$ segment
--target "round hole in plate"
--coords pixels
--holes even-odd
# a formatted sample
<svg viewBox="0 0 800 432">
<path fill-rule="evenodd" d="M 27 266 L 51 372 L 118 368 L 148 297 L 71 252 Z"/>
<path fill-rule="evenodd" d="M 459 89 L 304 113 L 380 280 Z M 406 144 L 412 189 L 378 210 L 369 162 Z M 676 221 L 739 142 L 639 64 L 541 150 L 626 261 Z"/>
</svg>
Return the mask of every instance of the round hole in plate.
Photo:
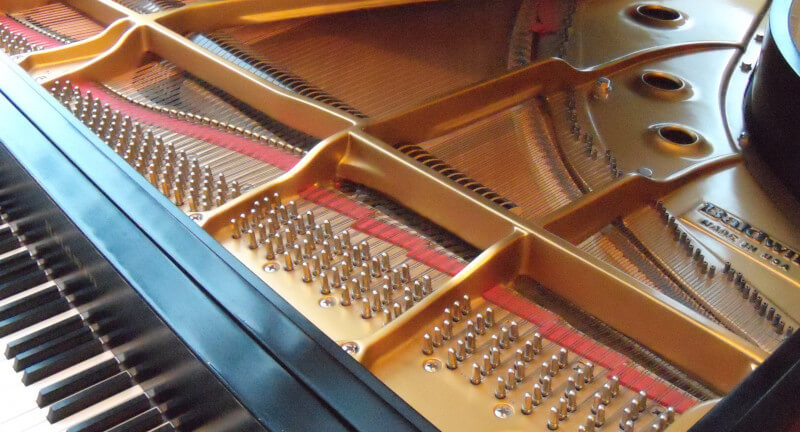
<svg viewBox="0 0 800 432">
<path fill-rule="evenodd" d="M 676 10 L 665 6 L 649 4 L 651 5 L 640 5 L 635 8 L 635 13 L 647 19 L 659 21 L 667 23 L 672 22 L 677 22 L 682 18 L 682 14 Z"/>
<path fill-rule="evenodd" d="M 686 86 L 683 80 L 673 75 L 661 72 L 645 72 L 642 76 L 642 81 L 649 86 L 655 89 L 665 91 L 677 91 L 682 89 Z"/>
<path fill-rule="evenodd" d="M 672 28 L 680 26 L 686 22 L 685 16 L 679 11 L 662 5 L 654 4 L 640 4 L 628 9 L 630 16 L 642 24 L 653 27 Z"/>
<path fill-rule="evenodd" d="M 668 142 L 676 145 L 685 146 L 694 144 L 699 141 L 699 136 L 695 133 L 683 127 L 675 125 L 660 126 L 657 131 L 659 136 Z"/>
</svg>

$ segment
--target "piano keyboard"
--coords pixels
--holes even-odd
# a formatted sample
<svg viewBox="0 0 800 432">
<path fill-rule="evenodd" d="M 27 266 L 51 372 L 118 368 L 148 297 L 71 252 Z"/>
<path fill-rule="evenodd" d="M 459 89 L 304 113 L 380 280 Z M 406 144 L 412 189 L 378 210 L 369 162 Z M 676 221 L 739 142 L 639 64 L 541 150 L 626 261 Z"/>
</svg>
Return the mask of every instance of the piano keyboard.
<svg viewBox="0 0 800 432">
<path fill-rule="evenodd" d="M 163 432 L 174 431 L 173 426 L 165 420 L 151 396 L 142 389 L 113 353 L 104 346 L 103 340 L 72 304 L 76 289 L 60 282 L 69 278 L 60 277 L 49 267 L 48 256 L 54 253 L 46 248 L 34 249 L 25 244 L 25 234 L 12 221 L 0 226 L 0 347 L 2 354 L 0 360 L 0 430 L 7 432 L 37 432 L 54 431 L 77 432 Z"/>
</svg>

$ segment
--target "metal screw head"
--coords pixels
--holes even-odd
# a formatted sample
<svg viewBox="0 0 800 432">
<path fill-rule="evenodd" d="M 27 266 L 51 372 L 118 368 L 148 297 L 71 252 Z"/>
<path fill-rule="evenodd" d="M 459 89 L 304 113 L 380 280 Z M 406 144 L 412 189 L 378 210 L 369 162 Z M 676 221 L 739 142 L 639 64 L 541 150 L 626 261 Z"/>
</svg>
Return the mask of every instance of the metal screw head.
<svg viewBox="0 0 800 432">
<path fill-rule="evenodd" d="M 738 142 L 741 147 L 747 147 L 750 143 L 750 139 L 749 135 L 746 131 L 742 131 L 744 132 L 741 132 L 738 138 Z"/>
<path fill-rule="evenodd" d="M 275 262 L 268 262 L 263 268 L 264 271 L 268 273 L 272 273 L 278 271 L 280 268 L 279 264 Z"/>
<path fill-rule="evenodd" d="M 646 177 L 652 177 L 653 173 L 652 169 L 645 167 L 641 167 L 637 169 L 637 172 L 641 175 L 645 176 Z"/>
<path fill-rule="evenodd" d="M 514 410 L 512 406 L 506 403 L 502 403 L 496 405 L 493 411 L 495 416 L 502 419 L 508 418 L 512 416 L 514 412 Z"/>
<path fill-rule="evenodd" d="M 423 369 L 427 372 L 434 373 L 439 371 L 442 367 L 442 363 L 440 360 L 432 358 L 433 359 L 427 359 L 423 364 Z"/>
<path fill-rule="evenodd" d="M 329 296 L 325 296 L 319 300 L 319 305 L 324 308 L 328 308 L 332 307 L 336 304 L 336 300 L 333 297 Z"/>
<path fill-rule="evenodd" d="M 199 213 L 192 213 L 190 214 L 189 215 L 190 219 L 194 220 L 195 221 L 201 221 L 203 218 L 203 214 Z"/>
<path fill-rule="evenodd" d="M 346 342 L 341 344 L 342 349 L 346 352 L 351 355 L 353 355 L 359 352 L 359 347 L 357 343 L 353 342 Z"/>
<path fill-rule="evenodd" d="M 603 100 L 607 99 L 610 93 L 613 89 L 611 79 L 606 77 L 600 77 L 595 81 L 592 92 L 594 98 L 599 100 Z"/>
</svg>

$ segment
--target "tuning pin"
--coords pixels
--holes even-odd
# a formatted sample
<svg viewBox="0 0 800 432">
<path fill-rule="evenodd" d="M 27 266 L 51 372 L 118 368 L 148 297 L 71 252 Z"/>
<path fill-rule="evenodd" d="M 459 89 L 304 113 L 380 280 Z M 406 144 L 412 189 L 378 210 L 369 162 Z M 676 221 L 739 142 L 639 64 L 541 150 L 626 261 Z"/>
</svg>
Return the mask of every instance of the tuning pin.
<svg viewBox="0 0 800 432">
<path fill-rule="evenodd" d="M 598 408 L 597 412 L 595 414 L 595 426 L 598 427 L 602 427 L 605 422 L 606 406 L 601 404 Z"/>
<path fill-rule="evenodd" d="M 458 340 L 456 343 L 456 356 L 459 361 L 463 361 L 466 357 L 466 349 L 465 344 L 463 340 Z"/>
<path fill-rule="evenodd" d="M 340 300 L 341 305 L 346 306 L 350 306 L 351 304 L 351 298 L 350 289 L 346 288 L 342 290 L 341 295 L 341 302 Z"/>
<path fill-rule="evenodd" d="M 632 414 L 630 408 L 628 407 L 624 407 L 626 408 L 623 408 L 619 422 L 619 425 L 620 429 L 624 429 L 625 424 L 632 418 Z"/>
<path fill-rule="evenodd" d="M 603 405 L 603 398 L 601 392 L 595 392 L 592 398 L 592 402 L 591 409 L 592 413 L 597 413 L 598 410 L 601 405 Z"/>
<path fill-rule="evenodd" d="M 588 414 L 586 421 L 584 425 L 580 425 L 584 427 L 584 432 L 594 432 L 596 427 L 596 423 L 595 416 L 591 414 L 589 416 Z"/>
<path fill-rule="evenodd" d="M 515 378 L 517 382 L 520 382 L 524 380 L 526 375 L 526 367 L 524 362 L 522 361 L 517 361 L 515 364 Z"/>
<path fill-rule="evenodd" d="M 533 335 L 532 343 L 533 345 L 533 352 L 534 354 L 538 354 L 542 351 L 543 347 L 543 344 L 541 335 L 537 332 Z"/>
<path fill-rule="evenodd" d="M 477 344 L 475 334 L 471 332 L 468 332 L 465 337 L 465 339 L 466 351 L 471 354 L 475 352 Z"/>
<path fill-rule="evenodd" d="M 550 366 L 549 362 L 545 361 L 541 363 L 540 372 L 540 381 L 542 381 L 545 377 L 549 377 L 550 375 Z"/>
<path fill-rule="evenodd" d="M 559 413 L 557 407 L 551 407 L 548 416 L 547 422 L 547 426 L 549 430 L 557 430 L 559 427 Z"/>
<path fill-rule="evenodd" d="M 375 312 L 377 312 L 381 310 L 382 305 L 380 293 L 378 290 L 372 290 L 370 299 L 371 301 L 371 309 Z"/>
<path fill-rule="evenodd" d="M 512 390 L 516 388 L 516 373 L 514 368 L 508 368 L 506 372 L 506 386 L 508 390 Z"/>
<path fill-rule="evenodd" d="M 502 326 L 501 329 L 499 340 L 499 347 L 505 349 L 506 347 L 507 349 L 510 344 L 510 332 L 508 328 L 509 327 Z"/>
<path fill-rule="evenodd" d="M 404 263 L 400 267 L 400 281 L 403 283 L 409 283 L 411 280 L 410 269 L 408 265 Z"/>
<path fill-rule="evenodd" d="M 558 365 L 559 361 L 559 359 L 557 355 L 553 355 L 550 362 L 549 363 L 549 374 L 554 377 L 558 374 L 559 370 L 560 370 Z"/>
<path fill-rule="evenodd" d="M 362 309 L 361 313 L 361 317 L 364 319 L 368 319 L 372 318 L 372 310 L 370 302 L 368 298 L 364 297 L 361 300 Z"/>
<path fill-rule="evenodd" d="M 485 320 L 482 314 L 478 313 L 475 318 L 474 329 L 474 331 L 479 335 L 484 335 L 486 331 L 486 327 Z"/>
<path fill-rule="evenodd" d="M 619 392 L 619 377 L 615 375 L 610 379 L 611 387 L 611 395 L 612 397 L 616 397 Z"/>
<path fill-rule="evenodd" d="M 422 350 L 423 354 L 428 355 L 432 355 L 434 351 L 434 347 L 432 339 L 430 335 L 431 334 L 425 333 L 423 336 L 423 346 Z"/>
<path fill-rule="evenodd" d="M 609 383 L 605 383 L 601 389 L 600 392 L 602 399 L 602 404 L 607 405 L 610 403 L 612 396 L 611 384 Z"/>
<path fill-rule="evenodd" d="M 292 271 L 294 268 L 294 263 L 288 251 L 283 253 L 284 261 L 284 269 L 287 271 Z"/>
<path fill-rule="evenodd" d="M 558 358 L 557 360 L 558 366 L 561 370 L 562 369 L 566 368 L 568 365 L 568 353 L 566 349 L 565 348 L 561 348 L 559 352 Z"/>
<path fill-rule="evenodd" d="M 544 396 L 548 396 L 551 394 L 552 390 L 552 380 L 550 376 L 545 376 L 544 378 L 540 380 L 540 381 L 542 385 L 542 393 Z"/>
<path fill-rule="evenodd" d="M 498 399 L 504 399 L 506 396 L 506 385 L 505 381 L 502 377 L 498 377 L 496 386 L 495 391 L 495 397 Z"/>
<path fill-rule="evenodd" d="M 492 367 L 493 368 L 495 368 L 499 366 L 501 361 L 500 356 L 500 350 L 497 348 L 492 348 L 490 351 L 490 359 Z"/>
<path fill-rule="evenodd" d="M 594 381 L 594 364 L 591 362 L 586 362 L 583 369 L 584 371 L 584 375 L 585 381 L 586 383 L 590 383 Z"/>
<path fill-rule="evenodd" d="M 329 280 L 326 272 L 322 271 L 319 273 L 319 277 L 321 284 L 320 289 L 320 293 L 324 295 L 328 295 L 332 293 L 331 292 Z"/>
<path fill-rule="evenodd" d="M 432 293 L 433 292 L 432 283 L 432 279 L 427 275 L 423 275 L 422 277 L 422 281 L 423 291 L 424 295 L 428 295 Z M 387 258 L 387 264 L 388 262 L 388 256 Z"/>
<path fill-rule="evenodd" d="M 525 393 L 523 397 L 523 399 L 521 411 L 523 414 L 528 415 L 532 413 L 533 409 L 533 397 L 531 393 Z"/>
<path fill-rule="evenodd" d="M 413 284 L 413 298 L 416 302 L 417 301 L 421 300 L 424 296 L 423 288 L 422 285 L 419 280 L 415 280 Z M 373 258 L 373 259 L 377 264 L 377 260 Z"/>
<path fill-rule="evenodd" d="M 647 395 L 646 391 L 643 390 L 639 392 L 639 395 L 637 399 L 638 405 L 637 403 L 637 408 L 639 412 L 644 412 L 647 407 Z"/>
<path fill-rule="evenodd" d="M 313 281 L 311 269 L 309 263 L 306 261 L 302 261 L 301 265 L 302 269 L 302 281 L 306 283 L 309 283 Z"/>
<path fill-rule="evenodd" d="M 441 346 L 443 342 L 443 338 L 441 328 L 437 326 L 434 326 L 433 331 L 433 343 L 435 347 L 437 347 Z"/>
<path fill-rule="evenodd" d="M 480 366 L 476 363 L 473 363 L 472 370 L 472 374 L 470 378 L 470 382 L 475 385 L 477 385 L 481 383 L 482 377 L 481 370 Z"/>
<path fill-rule="evenodd" d="M 544 393 L 543 395 L 542 387 L 539 383 L 535 383 L 533 386 L 533 403 L 536 407 L 537 406 L 541 405 L 543 398 Z"/>
<path fill-rule="evenodd" d="M 488 307 L 485 312 L 485 315 L 486 327 L 491 328 L 493 327 L 495 322 L 494 317 L 494 312 L 492 308 Z"/>
<path fill-rule="evenodd" d="M 488 375 L 493 369 L 490 356 L 489 354 L 484 354 L 482 357 L 482 366 L 481 370 L 483 375 Z"/>
<path fill-rule="evenodd" d="M 568 403 L 567 398 L 563 397 L 559 397 L 558 406 L 558 416 L 559 420 L 566 420 L 568 415 Z"/>
<path fill-rule="evenodd" d="M 634 428 L 634 424 L 632 420 L 628 420 L 621 428 L 622 432 L 633 432 Z"/>
</svg>

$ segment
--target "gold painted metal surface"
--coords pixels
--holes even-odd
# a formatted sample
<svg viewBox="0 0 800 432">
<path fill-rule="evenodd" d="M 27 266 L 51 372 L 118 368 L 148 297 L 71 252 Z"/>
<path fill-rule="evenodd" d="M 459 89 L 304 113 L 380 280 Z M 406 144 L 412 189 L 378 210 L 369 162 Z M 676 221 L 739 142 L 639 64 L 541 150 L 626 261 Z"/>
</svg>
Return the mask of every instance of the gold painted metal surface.
<svg viewBox="0 0 800 432">
<path fill-rule="evenodd" d="M 768 6 L 768 2 L 757 0 L 738 0 L 714 2 L 713 6 L 705 3 L 689 0 L 667 1 L 646 1 L 634 2 L 623 0 L 608 2 L 600 0 L 580 1 L 572 21 L 566 59 L 577 67 L 590 67 L 607 63 L 630 53 L 652 48 L 702 41 L 716 41 L 741 44 L 753 30 Z M 653 20 L 635 12 L 639 6 L 653 6 L 672 9 L 681 15 L 675 19 Z M 724 16 L 724 21 L 718 18 Z"/>
<path fill-rule="evenodd" d="M 746 0 L 703 2 L 576 1 L 551 12 L 539 1 L 314 0 L 265 2 L 250 0 L 198 2 L 76 0 L 64 2 L 98 25 L 98 33 L 17 56 L 19 63 L 125 159 L 255 273 L 279 294 L 442 430 L 547 430 L 548 410 L 559 403 L 553 396 L 529 415 L 521 413 L 523 393 L 532 392 L 541 359 L 525 367 L 530 376 L 501 400 L 493 396 L 495 382 L 521 345 L 503 350 L 503 369 L 482 376 L 480 385 L 470 383 L 472 363 L 483 359 L 471 352 L 449 369 L 447 350 L 466 338 L 465 321 L 487 307 L 493 289 L 515 290 L 527 303 L 572 305 L 587 322 L 559 321 L 595 343 L 597 326 L 630 339 L 627 348 L 649 351 L 666 368 L 682 377 L 676 388 L 693 387 L 699 406 L 679 416 L 670 430 L 683 430 L 757 366 L 800 322 L 799 266 L 790 262 L 800 243 L 797 220 L 753 177 L 741 155 L 742 116 L 736 111 L 749 72 L 738 65 L 754 56 L 766 2 Z M 763 242 L 747 253 L 739 240 L 722 239 L 697 208 L 708 202 L 782 242 L 767 260 Z M 455 328 L 463 333 L 428 350 L 425 341 L 456 307 L 470 306 Z M 575 430 L 587 418 L 593 393 L 610 375 L 580 391 L 580 405 L 561 422 L 562 429 Z M 45 2 L 0 1 L 0 9 L 10 15 Z M 611 402 L 606 430 L 617 430 L 623 404 Z M 646 431 L 659 415 L 645 410 L 633 429 Z M 520 286 L 541 286 L 541 298 Z M 561 374 L 557 388 L 563 393 L 567 375 Z M 20 37 L 40 38 L 29 27 Z M 623 385 L 624 399 L 636 396 Z M 659 380 L 670 374 L 651 370 Z"/>
</svg>

